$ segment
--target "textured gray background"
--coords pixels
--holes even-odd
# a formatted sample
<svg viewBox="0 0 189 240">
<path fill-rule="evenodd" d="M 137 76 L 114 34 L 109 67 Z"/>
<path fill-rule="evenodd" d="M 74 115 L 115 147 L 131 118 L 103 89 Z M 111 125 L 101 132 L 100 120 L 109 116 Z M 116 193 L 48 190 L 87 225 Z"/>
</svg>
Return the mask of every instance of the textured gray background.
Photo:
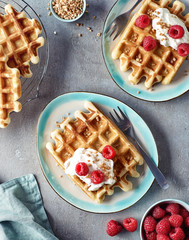
<svg viewBox="0 0 189 240">
<path fill-rule="evenodd" d="M 121 220 L 130 216 L 135 217 L 139 222 L 146 209 L 153 203 L 164 198 L 176 198 L 187 201 L 189 193 L 188 186 L 189 138 L 189 128 L 188 124 L 189 112 L 188 101 L 189 93 L 168 102 L 158 103 L 146 102 L 135 98 L 122 91 L 112 80 L 105 66 L 101 51 L 101 39 L 96 36 L 97 33 L 102 31 L 105 18 L 115 0 L 93 0 L 88 1 L 89 5 L 88 11 L 79 22 L 84 23 L 84 27 L 78 28 L 75 23 L 71 24 L 64 24 L 58 21 L 52 16 L 48 16 L 47 8 L 48 0 L 27 0 L 30 5 L 39 13 L 47 31 L 50 47 L 50 59 L 47 73 L 41 89 L 41 98 L 28 104 L 26 104 L 20 114 L 12 113 L 12 124 L 6 129 L 0 131 L 0 183 L 19 176 L 31 173 L 35 174 L 39 183 L 45 207 L 55 234 L 58 238 L 66 240 L 73 239 L 81 240 L 112 239 L 106 235 L 106 224 L 110 219 Z M 37 155 L 36 144 L 36 127 L 39 116 L 44 107 L 54 98 L 66 92 L 75 91 L 75 90 L 90 91 L 109 95 L 121 100 L 137 111 L 146 122 L 150 128 L 153 134 L 157 144 L 159 155 L 160 167 L 170 183 L 170 188 L 166 191 L 161 190 L 155 181 L 147 194 L 133 206 L 126 210 L 118 213 L 110 214 L 93 214 L 82 211 L 70 205 L 60 198 L 51 188 L 46 181 L 41 171 Z M 114 239 L 139 240 L 139 228 L 138 231 L 132 234 L 124 232 L 115 237 Z M 90 26 L 94 30 L 91 34 L 85 27 Z M 77 33 L 82 33 L 84 37 L 78 38 Z M 94 15 L 98 17 L 94 21 L 93 17 Z M 56 31 L 57 35 L 52 34 Z"/>
</svg>

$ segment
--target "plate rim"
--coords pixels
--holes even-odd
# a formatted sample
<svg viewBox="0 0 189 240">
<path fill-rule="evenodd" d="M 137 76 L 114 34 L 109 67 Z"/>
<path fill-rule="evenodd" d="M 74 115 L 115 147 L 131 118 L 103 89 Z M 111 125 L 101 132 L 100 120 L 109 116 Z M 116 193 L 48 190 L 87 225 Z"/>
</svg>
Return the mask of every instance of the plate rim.
<svg viewBox="0 0 189 240">
<path fill-rule="evenodd" d="M 107 14 L 105 20 L 103 24 L 103 28 L 101 42 L 101 50 L 104 62 L 104 63 L 109 74 L 116 85 L 122 90 L 126 93 L 133 97 L 137 99 L 139 99 L 143 101 L 150 102 L 159 102 L 159 103 L 163 102 L 167 102 L 175 99 L 189 92 L 189 87 L 187 90 L 180 94 L 174 97 L 169 98 L 165 99 L 158 100 L 153 100 L 142 98 L 138 95 L 135 95 L 127 91 L 121 86 L 119 84 L 114 78 L 111 73 L 107 65 L 106 60 L 107 62 L 104 48 L 105 30 L 105 26 L 107 22 L 107 20 L 112 11 L 117 4 L 123 0 L 119 0 L 115 2 L 110 9 Z M 136 7 L 140 4 L 142 3 L 140 1 Z M 130 1 L 128 0 L 127 0 L 126 4 Z"/>
<path fill-rule="evenodd" d="M 99 211 L 83 209 L 83 208 L 78 206 L 71 202 L 60 194 L 56 189 L 50 182 L 50 181 L 47 176 L 41 162 L 42 160 L 44 161 L 43 156 L 42 159 L 41 159 L 39 147 L 39 136 L 38 131 L 41 118 L 42 115 L 46 109 L 51 103 L 57 99 L 66 96 L 64 95 L 77 94 L 79 93 L 84 94 L 93 94 L 99 96 L 107 97 L 111 99 L 115 100 L 121 103 L 132 110 L 133 112 L 139 116 L 148 128 L 150 132 L 152 137 L 155 144 L 154 145 L 157 157 L 157 167 L 159 164 L 159 156 L 156 142 L 150 128 L 140 115 L 131 107 L 125 103 L 118 99 L 104 94 L 94 92 L 86 91 L 70 91 L 72 92 L 67 92 L 57 96 L 54 98 L 44 107 L 39 116 L 37 124 L 36 135 L 37 140 L 36 142 L 37 154 L 40 167 L 45 178 L 47 182 L 57 195 L 66 202 L 72 206 L 76 208 L 85 212 L 97 214 L 107 214 L 119 212 L 123 211 L 132 206 L 140 200 L 148 191 L 151 187 L 155 179 L 152 173 L 151 172 L 152 179 L 150 184 L 148 187 L 141 196 L 138 197 L 136 201 L 128 206 L 123 208 L 119 210 L 105 211 Z"/>
</svg>

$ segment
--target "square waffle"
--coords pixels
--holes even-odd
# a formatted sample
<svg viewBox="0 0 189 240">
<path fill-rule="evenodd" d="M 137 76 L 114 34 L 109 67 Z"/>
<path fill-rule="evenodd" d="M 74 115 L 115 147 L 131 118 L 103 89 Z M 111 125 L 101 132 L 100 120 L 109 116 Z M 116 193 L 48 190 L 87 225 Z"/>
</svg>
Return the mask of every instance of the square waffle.
<svg viewBox="0 0 189 240">
<path fill-rule="evenodd" d="M 44 45 L 44 37 L 37 37 L 42 31 L 41 25 L 39 23 L 35 18 L 31 20 L 27 18 L 25 13 L 21 12 L 18 12 L 9 4 L 5 6 L 5 10 L 6 14 L 4 15 L 0 15 L 0 45 L 2 45 L 5 53 L 8 57 L 8 67 L 15 68 L 19 69 L 20 73 L 23 77 L 31 77 L 32 73 L 30 69 L 30 64 L 29 66 L 30 60 L 33 64 L 37 64 L 39 61 L 38 48 Z"/>
<path fill-rule="evenodd" d="M 21 97 L 21 85 L 19 77 L 20 75 L 19 70 L 18 70 L 14 68 L 9 68 L 7 65 L 8 56 L 4 54 L 2 46 L 0 46 L 0 128 L 5 128 L 10 122 L 9 114 L 13 111 L 19 112 L 20 111 L 22 106 L 21 105 L 17 100 Z"/>
<path fill-rule="evenodd" d="M 90 198 L 98 203 L 102 203 L 106 195 L 112 195 L 114 191 L 114 187 L 119 187 L 124 191 L 128 191 L 132 189 L 132 183 L 126 179 L 127 175 L 134 177 L 139 177 L 140 176 L 135 167 L 143 164 L 143 158 L 134 146 L 129 141 L 116 125 L 94 106 L 94 104 L 90 102 L 86 102 L 85 107 L 88 111 L 87 113 L 79 111 L 75 112 L 75 120 L 69 117 L 64 119 L 59 125 L 60 129 L 52 130 L 51 136 L 55 143 L 47 143 L 46 147 L 61 167 L 65 170 L 64 162 L 73 156 L 74 152 L 79 148 L 90 148 L 95 150 L 101 152 L 106 145 L 111 145 L 114 149 L 117 155 L 113 158 L 114 166 L 114 174 L 116 178 L 116 183 L 112 186 L 108 185 L 104 185 L 96 191 L 88 191 L 89 186 L 75 175 L 73 176 L 69 176 L 75 184 L 79 186 Z"/>
<path fill-rule="evenodd" d="M 181 15 L 185 9 L 185 5 L 179 1 L 174 1 L 171 7 L 172 0 L 144 0 L 141 7 L 128 24 L 118 42 L 112 52 L 112 59 L 120 59 L 120 67 L 121 71 L 127 71 L 131 68 L 133 70 L 128 78 L 131 83 L 135 84 L 139 83 L 142 78 L 145 77 L 145 84 L 146 88 L 151 88 L 155 83 L 160 82 L 163 84 L 169 84 L 173 79 L 173 78 L 186 58 L 179 55 L 176 50 L 170 47 L 164 47 L 158 42 L 157 46 L 151 51 L 146 51 L 142 46 L 143 39 L 147 36 L 151 36 L 156 39 L 155 31 L 152 28 L 152 24 L 151 24 L 143 30 L 135 25 L 136 20 L 139 16 L 144 14 L 148 15 L 152 22 L 153 17 L 153 13 L 156 9 L 161 8 L 167 8 L 173 14 L 174 14 L 184 22 L 187 28 L 189 28 L 189 14 L 185 15 Z"/>
</svg>

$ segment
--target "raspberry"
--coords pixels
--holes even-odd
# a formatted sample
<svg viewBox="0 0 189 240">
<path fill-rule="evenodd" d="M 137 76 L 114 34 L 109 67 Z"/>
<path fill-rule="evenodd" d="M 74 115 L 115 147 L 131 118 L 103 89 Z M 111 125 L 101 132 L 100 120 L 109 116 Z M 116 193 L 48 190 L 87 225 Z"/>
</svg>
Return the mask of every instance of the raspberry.
<svg viewBox="0 0 189 240">
<path fill-rule="evenodd" d="M 183 57 L 188 55 L 189 53 L 189 44 L 185 43 L 183 43 L 179 45 L 177 49 L 178 54 L 181 56 L 183 56 Z"/>
<path fill-rule="evenodd" d="M 109 159 L 110 159 L 114 158 L 116 154 L 115 151 L 111 146 L 107 145 L 107 147 L 106 145 L 102 151 L 102 154 L 104 158 Z"/>
<path fill-rule="evenodd" d="M 159 234 L 169 235 L 167 234 L 170 232 L 171 228 L 169 221 L 165 220 L 167 219 L 163 219 L 159 222 L 158 223 L 156 227 L 156 232 Z"/>
<path fill-rule="evenodd" d="M 147 37 L 145 37 L 143 41 L 143 46 L 146 51 L 150 51 L 154 49 L 156 46 L 156 41 L 153 37 L 149 36 Z"/>
<path fill-rule="evenodd" d="M 76 165 L 75 169 L 76 173 L 80 176 L 86 176 L 88 174 L 89 170 L 89 169 L 86 163 L 82 162 L 80 162 Z"/>
<path fill-rule="evenodd" d="M 171 203 L 167 205 L 169 206 L 166 207 L 166 212 L 168 212 L 172 214 L 170 215 L 175 214 L 179 214 L 180 208 L 179 204 L 175 203 Z"/>
<path fill-rule="evenodd" d="M 96 170 L 91 173 L 91 177 L 89 178 L 91 178 L 91 182 L 95 184 L 100 184 L 102 181 L 103 183 L 104 177 L 103 171 L 102 173 L 100 170 Z"/>
<path fill-rule="evenodd" d="M 123 220 L 123 225 L 126 230 L 130 232 L 132 232 L 136 231 L 138 225 L 137 220 L 131 217 L 129 218 L 127 218 Z"/>
<path fill-rule="evenodd" d="M 144 221 L 144 229 L 146 233 L 151 232 L 153 232 L 155 230 L 157 223 L 155 219 L 151 216 L 147 216 Z"/>
<path fill-rule="evenodd" d="M 169 221 L 172 227 L 180 227 L 182 225 L 183 221 L 183 217 L 177 214 L 174 214 L 170 216 Z"/>
<path fill-rule="evenodd" d="M 157 240 L 170 240 L 170 238 L 166 235 L 161 234 L 157 234 Z"/>
<path fill-rule="evenodd" d="M 170 215 L 166 215 L 162 218 L 165 219 L 168 221 L 169 221 L 169 219 Z"/>
<path fill-rule="evenodd" d="M 175 39 L 179 39 L 183 37 L 185 33 L 184 28 L 182 26 L 178 25 L 174 25 L 172 26 L 171 26 L 168 33 L 171 38 Z"/>
<path fill-rule="evenodd" d="M 157 219 L 163 218 L 165 215 L 165 210 L 164 210 L 158 206 L 156 206 L 153 211 L 152 214 L 153 217 Z"/>
<path fill-rule="evenodd" d="M 118 222 L 117 222 L 113 220 L 110 220 L 107 225 L 107 227 L 106 231 L 109 236 L 114 236 L 118 234 L 120 231 L 121 233 L 122 227 Z"/>
<path fill-rule="evenodd" d="M 154 232 L 149 232 L 151 233 L 146 233 L 146 239 L 149 240 L 156 240 L 156 233 Z"/>
<path fill-rule="evenodd" d="M 188 229 L 189 227 L 189 218 L 188 216 L 185 220 L 185 225 Z"/>
<path fill-rule="evenodd" d="M 150 20 L 148 16 L 146 15 L 143 15 L 139 16 L 136 20 L 135 25 L 138 27 L 143 29 L 150 25 Z"/>
<path fill-rule="evenodd" d="M 180 214 L 183 218 L 184 219 L 188 217 L 189 217 L 189 213 L 185 208 L 181 208 L 180 210 Z"/>
<path fill-rule="evenodd" d="M 172 230 L 169 234 L 170 238 L 173 240 L 184 240 L 185 236 L 185 235 L 182 229 L 180 228 L 176 228 Z"/>
</svg>

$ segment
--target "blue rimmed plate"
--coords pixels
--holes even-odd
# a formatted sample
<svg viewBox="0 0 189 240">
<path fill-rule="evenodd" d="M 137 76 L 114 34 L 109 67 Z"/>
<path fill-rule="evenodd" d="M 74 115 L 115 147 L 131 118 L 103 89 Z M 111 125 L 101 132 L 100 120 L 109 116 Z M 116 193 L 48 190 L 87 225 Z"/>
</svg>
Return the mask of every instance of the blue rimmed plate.
<svg viewBox="0 0 189 240">
<path fill-rule="evenodd" d="M 144 82 L 142 81 L 137 85 L 133 85 L 129 82 L 128 77 L 131 71 L 123 72 L 121 71 L 119 65 L 119 60 L 113 60 L 111 56 L 111 52 L 119 39 L 118 37 L 115 41 L 112 41 L 113 38 L 111 38 L 103 33 L 102 40 L 102 50 L 105 63 L 109 72 L 116 84 L 126 92 L 133 96 L 143 100 L 158 102 L 170 100 L 175 98 L 183 94 L 189 90 L 189 75 L 187 74 L 188 68 L 188 61 L 186 60 L 183 64 L 178 72 L 174 78 L 171 84 L 167 85 L 157 84 L 152 88 L 152 91 L 147 90 L 144 85 Z M 104 31 L 114 18 L 120 14 L 129 10 L 133 6 L 133 1 L 125 0 L 118 0 L 109 13 L 105 22 L 104 27 Z M 186 6 L 186 12 L 189 12 L 189 3 L 185 0 L 181 0 Z M 140 3 L 134 11 L 133 11 L 132 15 L 140 8 Z"/>
<path fill-rule="evenodd" d="M 113 98 L 94 93 L 80 92 L 75 92 L 62 95 L 50 102 L 41 114 L 39 120 L 37 130 L 37 145 L 40 162 L 43 172 L 47 180 L 54 190 L 58 194 L 65 200 L 76 207 L 86 211 L 97 213 L 108 213 L 120 211 L 129 207 L 138 201 L 149 189 L 154 179 L 152 174 L 145 164 L 142 166 L 138 167 L 138 171 L 141 173 L 141 177 L 137 179 L 131 178 L 133 185 L 133 190 L 129 192 L 124 192 L 117 188 L 115 189 L 115 193 L 111 196 L 106 196 L 105 200 L 102 205 L 94 203 L 82 190 L 75 186 L 68 176 L 64 172 L 56 163 L 54 159 L 45 147 L 47 142 L 51 141 L 50 136 L 51 131 L 56 128 L 56 123 L 61 121 L 62 117 L 73 116 L 75 111 L 79 109 L 83 111 L 85 110 L 83 106 L 85 101 L 91 101 L 104 113 L 108 116 L 110 111 L 118 106 L 126 113 L 133 124 L 138 137 L 156 164 L 158 165 L 158 155 L 156 145 L 154 139 L 150 130 L 141 117 L 132 109 L 123 103 Z"/>
</svg>

